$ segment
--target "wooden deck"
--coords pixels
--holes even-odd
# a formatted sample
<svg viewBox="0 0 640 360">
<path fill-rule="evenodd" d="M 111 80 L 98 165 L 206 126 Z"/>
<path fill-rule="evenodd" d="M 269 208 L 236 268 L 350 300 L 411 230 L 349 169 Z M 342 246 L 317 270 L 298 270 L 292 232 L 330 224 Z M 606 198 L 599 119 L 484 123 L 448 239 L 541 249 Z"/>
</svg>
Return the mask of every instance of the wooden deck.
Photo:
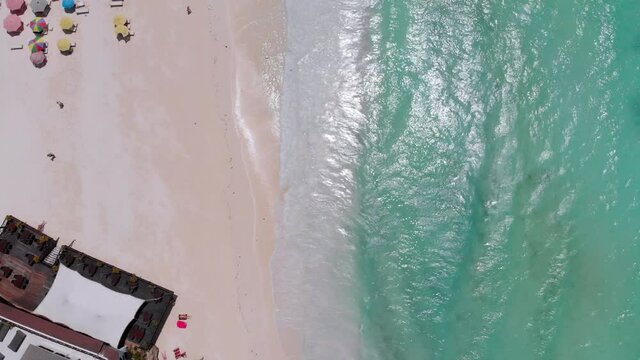
<svg viewBox="0 0 640 360">
<path fill-rule="evenodd" d="M 0 229 L 0 267 L 6 266 L 13 271 L 7 278 L 0 270 L 0 297 L 15 306 L 30 311 L 34 311 L 47 294 L 54 281 L 57 267 L 61 264 L 77 272 L 84 277 L 101 284 L 113 291 L 134 296 L 145 301 L 123 334 L 121 341 L 136 345 L 146 350 L 150 349 L 155 343 L 178 297 L 171 291 L 97 259 L 66 246 L 62 246 L 57 262 L 51 267 L 40 262 L 57 246 L 57 241 L 32 227 L 11 216 L 7 216 L 3 225 Z M 24 289 L 17 288 L 12 282 L 16 275 L 26 277 L 30 281 Z"/>
<path fill-rule="evenodd" d="M 0 266 L 7 266 L 13 269 L 13 272 L 9 278 L 5 278 L 0 272 L 0 296 L 12 304 L 26 310 L 33 311 L 45 297 L 53 282 L 53 278 L 52 274 L 47 274 L 39 272 L 33 267 L 26 264 L 20 260 L 10 255 L 0 254 Z M 25 289 L 19 289 L 11 283 L 11 279 L 16 275 L 21 275 L 27 278 L 29 282 Z"/>
<path fill-rule="evenodd" d="M 30 226 L 11 216 L 7 216 L 0 231 L 0 246 L 4 251 L 0 253 L 0 267 L 4 266 L 10 268 L 12 272 L 10 276 L 5 278 L 0 271 L 0 296 L 11 304 L 29 311 L 33 311 L 45 297 L 51 286 L 55 277 L 55 272 L 51 267 L 40 263 L 56 245 L 57 241 Z M 11 280 L 23 275 L 29 282 L 23 290 L 13 285 Z"/>
</svg>

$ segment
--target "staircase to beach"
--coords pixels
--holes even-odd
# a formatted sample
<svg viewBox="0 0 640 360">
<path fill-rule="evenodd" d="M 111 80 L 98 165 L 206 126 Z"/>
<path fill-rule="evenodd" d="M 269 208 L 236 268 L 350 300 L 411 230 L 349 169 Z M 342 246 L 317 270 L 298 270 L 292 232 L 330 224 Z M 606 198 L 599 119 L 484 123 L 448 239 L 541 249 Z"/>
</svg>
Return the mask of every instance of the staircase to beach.
<svg viewBox="0 0 640 360">
<path fill-rule="evenodd" d="M 49 266 L 53 266 L 55 263 L 61 250 L 61 246 L 57 246 L 44 258 L 43 263 Z"/>
</svg>

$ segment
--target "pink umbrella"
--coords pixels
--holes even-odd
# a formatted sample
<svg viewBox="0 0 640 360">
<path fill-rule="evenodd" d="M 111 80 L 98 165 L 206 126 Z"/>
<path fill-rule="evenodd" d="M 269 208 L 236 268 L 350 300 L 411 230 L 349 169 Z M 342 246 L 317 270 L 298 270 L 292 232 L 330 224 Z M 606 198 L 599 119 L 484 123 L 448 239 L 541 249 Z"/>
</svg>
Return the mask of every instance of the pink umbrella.
<svg viewBox="0 0 640 360">
<path fill-rule="evenodd" d="M 7 32 L 12 33 L 17 32 L 21 29 L 22 29 L 23 24 L 21 20 L 18 16 L 14 14 L 9 14 L 4 20 L 3 25 Z"/>
<path fill-rule="evenodd" d="M 43 51 L 38 51 L 33 53 L 29 56 L 33 64 L 38 67 L 43 66 L 46 62 L 46 57 Z"/>
<path fill-rule="evenodd" d="M 6 0 L 6 2 L 7 6 L 11 12 L 16 12 L 22 10 L 25 6 L 25 0 Z"/>
<path fill-rule="evenodd" d="M 183 329 L 187 328 L 187 323 L 184 321 L 179 320 L 178 322 L 177 320 L 177 326 L 178 328 Z"/>
</svg>

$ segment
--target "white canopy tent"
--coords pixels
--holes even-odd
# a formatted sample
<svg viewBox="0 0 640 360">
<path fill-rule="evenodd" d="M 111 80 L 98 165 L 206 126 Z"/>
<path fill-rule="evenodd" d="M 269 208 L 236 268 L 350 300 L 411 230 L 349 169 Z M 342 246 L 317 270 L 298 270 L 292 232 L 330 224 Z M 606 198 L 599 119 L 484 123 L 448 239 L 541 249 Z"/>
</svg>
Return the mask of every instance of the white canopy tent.
<svg viewBox="0 0 640 360">
<path fill-rule="evenodd" d="M 66 325 L 72 329 L 86 334 L 107 343 L 116 349 L 125 329 L 134 318 L 136 313 L 145 301 L 129 295 L 116 292 L 94 281 L 85 278 L 77 272 L 70 269 L 60 263 L 58 272 L 50 290 L 43 300 L 35 310 L 34 313 L 45 317 L 52 321 Z"/>
</svg>

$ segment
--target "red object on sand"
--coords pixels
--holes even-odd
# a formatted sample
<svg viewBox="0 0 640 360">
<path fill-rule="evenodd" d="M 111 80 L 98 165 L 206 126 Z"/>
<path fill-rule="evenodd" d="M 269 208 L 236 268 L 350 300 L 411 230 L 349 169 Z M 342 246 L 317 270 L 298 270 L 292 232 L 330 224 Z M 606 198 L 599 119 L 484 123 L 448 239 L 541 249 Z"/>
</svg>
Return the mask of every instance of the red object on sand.
<svg viewBox="0 0 640 360">
<path fill-rule="evenodd" d="M 187 328 L 187 323 L 184 321 L 180 320 L 178 321 L 177 322 L 177 327 L 183 329 Z"/>
</svg>

